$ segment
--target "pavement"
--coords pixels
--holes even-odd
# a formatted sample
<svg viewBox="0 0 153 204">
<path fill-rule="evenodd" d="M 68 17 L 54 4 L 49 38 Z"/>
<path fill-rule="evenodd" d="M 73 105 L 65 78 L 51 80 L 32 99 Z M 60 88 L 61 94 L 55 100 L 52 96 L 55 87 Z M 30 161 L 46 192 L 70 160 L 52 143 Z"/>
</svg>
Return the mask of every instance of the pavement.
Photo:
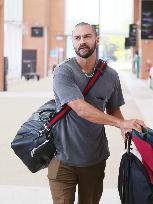
<svg viewBox="0 0 153 204">
<path fill-rule="evenodd" d="M 0 129 L 1 127 L 0 153 L 0 204 L 51 204 L 52 202 L 47 179 L 47 168 L 34 174 L 30 173 L 29 171 L 16 156 L 12 150 L 10 144 L 21 124 L 26 121 L 31 114 L 33 112 L 45 102 L 51 98 L 53 98 L 52 85 L 52 73 L 49 77 L 38 81 L 32 80 L 27 81 L 25 80 L 9 80 L 8 85 L 8 92 L 0 92 Z M 149 80 L 143 80 L 137 79 L 135 75 L 131 73 L 130 67 L 124 69 L 124 64 L 122 68 L 117 70 L 119 73 L 126 104 L 121 109 L 126 119 L 135 118 L 143 119 L 150 128 L 153 128 L 152 112 L 153 110 L 153 90 L 149 88 Z M 118 175 L 118 169 L 124 146 L 119 130 L 113 127 L 108 127 L 107 125 L 106 130 L 108 136 L 109 146 L 111 154 L 107 162 L 106 173 L 104 181 L 104 192 L 100 204 L 119 204 L 121 203 L 119 198 L 117 189 Z M 77 193 L 76 195 L 76 202 L 77 200 Z M 116 70 L 118 68 L 114 66 Z"/>
</svg>

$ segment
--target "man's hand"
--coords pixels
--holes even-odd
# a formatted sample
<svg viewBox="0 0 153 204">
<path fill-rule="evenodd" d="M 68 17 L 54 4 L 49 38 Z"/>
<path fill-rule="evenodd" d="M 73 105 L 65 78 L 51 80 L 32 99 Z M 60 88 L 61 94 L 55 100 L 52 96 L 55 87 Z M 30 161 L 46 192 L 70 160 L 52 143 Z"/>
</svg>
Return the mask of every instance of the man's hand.
<svg viewBox="0 0 153 204">
<path fill-rule="evenodd" d="M 133 128 L 134 129 L 135 129 L 139 132 L 143 131 L 142 130 L 142 127 L 147 128 L 147 127 L 143 121 L 138 119 L 133 119 L 129 120 L 124 120 L 119 123 L 119 128 L 121 129 L 121 133 L 124 139 L 125 139 L 125 136 L 127 132 L 131 132 Z"/>
<path fill-rule="evenodd" d="M 140 132 L 142 131 L 142 127 L 147 128 L 143 121 L 138 119 L 124 120 L 124 118 L 121 112 L 120 108 L 115 108 L 117 109 L 107 110 L 107 113 L 123 120 L 119 123 L 119 128 L 121 129 L 121 133 L 125 141 L 126 134 L 127 132 L 131 132 L 133 128 L 134 129 L 135 129 Z"/>
</svg>

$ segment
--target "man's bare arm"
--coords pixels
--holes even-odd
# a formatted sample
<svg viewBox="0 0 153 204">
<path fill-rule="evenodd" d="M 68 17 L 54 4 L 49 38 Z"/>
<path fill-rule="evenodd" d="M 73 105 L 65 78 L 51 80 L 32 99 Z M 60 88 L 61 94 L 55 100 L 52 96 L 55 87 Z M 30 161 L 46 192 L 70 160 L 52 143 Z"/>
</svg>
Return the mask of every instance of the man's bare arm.
<svg viewBox="0 0 153 204">
<path fill-rule="evenodd" d="M 119 127 L 119 125 L 121 121 L 122 120 L 118 118 L 104 113 L 97 108 L 93 106 L 84 100 L 82 99 L 79 99 L 72 101 L 67 104 L 77 113 L 77 115 L 91 122 L 99 124 L 109 125 Z"/>
<path fill-rule="evenodd" d="M 122 134 L 127 132 L 133 129 L 135 129 L 139 131 L 141 131 L 141 126 L 145 126 L 144 122 L 140 120 L 136 119 L 126 120 L 124 120 L 123 116 L 121 116 L 121 112 L 118 110 L 117 110 L 113 112 L 105 113 L 101 111 L 84 100 L 82 99 L 78 99 L 68 103 L 68 104 L 78 115 L 79 116 L 91 122 L 98 124 L 102 124 L 107 125 L 114 126 L 121 129 Z M 117 116 L 119 116 L 120 114 L 120 117 Z"/>
</svg>

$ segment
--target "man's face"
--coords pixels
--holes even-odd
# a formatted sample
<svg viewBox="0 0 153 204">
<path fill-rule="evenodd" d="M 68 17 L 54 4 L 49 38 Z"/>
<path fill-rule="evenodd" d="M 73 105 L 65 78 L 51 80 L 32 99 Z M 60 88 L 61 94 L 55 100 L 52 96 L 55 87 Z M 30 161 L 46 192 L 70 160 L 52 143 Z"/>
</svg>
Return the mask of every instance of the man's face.
<svg viewBox="0 0 153 204">
<path fill-rule="evenodd" d="M 95 34 L 91 26 L 89 25 L 80 25 L 76 27 L 75 28 L 72 35 L 73 39 L 73 46 L 75 51 L 77 55 L 83 58 L 87 58 L 91 56 L 94 52 L 95 51 L 98 44 L 98 38 Z"/>
</svg>

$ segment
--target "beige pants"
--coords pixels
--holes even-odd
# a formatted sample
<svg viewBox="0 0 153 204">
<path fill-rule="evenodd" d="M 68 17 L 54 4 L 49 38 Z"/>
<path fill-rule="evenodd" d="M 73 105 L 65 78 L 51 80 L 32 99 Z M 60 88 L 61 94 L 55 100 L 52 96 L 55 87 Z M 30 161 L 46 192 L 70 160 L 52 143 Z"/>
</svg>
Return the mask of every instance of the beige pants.
<svg viewBox="0 0 153 204">
<path fill-rule="evenodd" d="M 81 204 L 98 204 L 102 194 L 103 190 L 103 186 L 104 172 L 106 164 L 106 160 L 96 165 L 88 167 L 80 167 L 68 166 L 61 163 L 60 161 L 53 159 L 50 163 L 50 164 L 48 168 L 48 177 L 52 196 L 54 204 L 73 204 L 75 200 L 75 196 L 76 186 L 78 183 L 78 203 Z"/>
</svg>

